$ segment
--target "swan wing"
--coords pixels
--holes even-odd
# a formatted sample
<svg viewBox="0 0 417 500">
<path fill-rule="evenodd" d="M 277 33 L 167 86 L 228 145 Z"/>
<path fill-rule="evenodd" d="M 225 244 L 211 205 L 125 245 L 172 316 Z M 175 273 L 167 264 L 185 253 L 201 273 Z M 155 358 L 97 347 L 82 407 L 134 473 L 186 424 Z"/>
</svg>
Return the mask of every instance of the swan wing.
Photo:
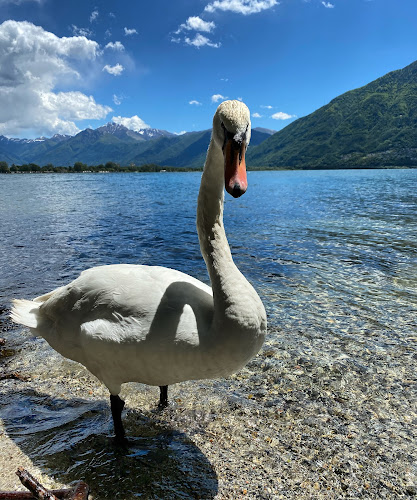
<svg viewBox="0 0 417 500">
<path fill-rule="evenodd" d="M 198 280 L 178 271 L 163 267 L 128 265 L 119 265 L 95 267 L 83 272 L 76 280 L 43 296 L 35 298 L 33 304 L 37 303 L 37 326 L 34 332 L 44 337 L 53 348 L 68 358 L 81 362 L 93 373 L 106 383 L 103 373 L 111 371 L 111 379 L 136 380 L 158 385 L 151 376 L 136 373 L 138 365 L 151 365 L 158 359 L 160 365 L 169 362 L 172 370 L 172 359 L 176 359 L 176 365 L 185 362 L 191 352 L 202 348 L 206 344 L 213 316 L 213 301 L 211 288 Z M 124 371 L 124 375 L 114 376 L 117 370 Z M 116 363 L 119 368 L 111 368 Z"/>
</svg>

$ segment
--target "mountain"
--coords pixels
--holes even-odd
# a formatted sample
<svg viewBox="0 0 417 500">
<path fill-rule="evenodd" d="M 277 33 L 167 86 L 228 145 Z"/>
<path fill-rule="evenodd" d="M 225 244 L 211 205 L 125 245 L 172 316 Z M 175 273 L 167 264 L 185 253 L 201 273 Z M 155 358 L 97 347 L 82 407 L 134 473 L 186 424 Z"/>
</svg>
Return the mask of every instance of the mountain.
<svg viewBox="0 0 417 500">
<path fill-rule="evenodd" d="M 32 159 L 42 155 L 52 148 L 72 138 L 70 137 L 72 136 L 56 134 L 54 136 L 48 139 L 43 137 L 35 139 L 18 139 L 12 138 L 10 139 L 4 136 L 0 136 L 0 159 L 9 163 L 29 163 L 33 161 Z"/>
<path fill-rule="evenodd" d="M 110 122 L 105 125 L 95 130 L 101 135 L 111 135 L 118 138 L 122 140 L 128 140 L 129 138 L 134 140 L 139 141 L 154 139 L 161 137 L 172 137 L 176 135 L 167 131 L 158 129 L 150 128 L 142 129 L 138 131 L 134 131 L 129 129 L 123 125 L 114 123 L 115 122 Z M 81 134 L 85 131 L 82 131 Z"/>
<path fill-rule="evenodd" d="M 355 166 L 372 167 L 397 165 L 410 166 L 417 166 L 417 61 L 402 69 L 391 72 L 363 87 L 345 93 L 311 114 L 295 121 L 260 144 L 248 151 L 248 163 L 256 166 L 330 168 L 350 167 Z"/>
<path fill-rule="evenodd" d="M 49 139 L 41 138 L 33 140 L 19 139 L 8 139 L 0 135 L 0 160 L 15 164 L 32 163 L 43 165 L 50 163 L 56 166 L 68 166 L 78 162 L 94 165 L 104 164 L 110 161 L 126 166 L 133 164 L 138 165 L 153 163 L 163 166 L 182 167 L 202 167 L 204 162 L 211 135 L 211 130 L 196 132 L 190 132 L 180 135 L 173 134 L 163 130 L 149 128 L 137 131 L 133 131 L 120 124 L 110 123 L 96 129 L 86 129 L 73 136 L 55 136 Z M 268 137 L 269 133 L 253 129 L 252 134 L 251 144 L 259 144 Z"/>
<path fill-rule="evenodd" d="M 258 145 L 264 141 L 268 136 L 269 136 L 276 132 L 271 130 L 258 127 L 251 130 L 250 148 L 251 147 Z"/>
<path fill-rule="evenodd" d="M 260 128 L 252 129 L 251 143 L 247 155 L 247 164 L 251 166 L 305 168 L 335 168 L 401 166 L 417 166 L 417 61 L 402 69 L 391 72 L 360 88 L 344 93 L 311 114 L 297 120 L 278 132 Z M 162 166 L 185 167 L 202 167 L 210 138 L 210 130 L 177 135 L 158 129 L 129 130 L 121 124 L 109 123 L 95 130 L 87 129 L 73 137 L 56 135 L 51 138 L 41 138 L 33 140 L 0 138 L 0 159 L 10 164 L 35 163 L 41 165 L 51 163 L 56 166 L 71 165 L 78 161 L 91 165 L 104 164 L 110 160 L 122 165 L 154 163 Z"/>
<path fill-rule="evenodd" d="M 268 135 L 272 135 L 277 132 L 276 131 L 276 130 L 269 129 L 261 127 L 257 127 L 253 129 L 252 130 L 263 133 Z"/>
</svg>

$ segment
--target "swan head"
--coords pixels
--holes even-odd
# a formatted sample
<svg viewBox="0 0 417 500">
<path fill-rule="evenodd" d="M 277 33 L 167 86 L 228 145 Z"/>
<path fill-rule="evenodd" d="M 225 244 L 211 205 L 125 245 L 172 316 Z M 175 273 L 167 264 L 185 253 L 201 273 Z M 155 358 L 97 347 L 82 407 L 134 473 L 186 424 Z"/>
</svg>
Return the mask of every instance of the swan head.
<svg viewBox="0 0 417 500">
<path fill-rule="evenodd" d="M 213 118 L 213 139 L 217 146 L 221 148 L 224 159 L 225 187 L 227 192 L 236 198 L 244 194 L 247 188 L 247 182 L 245 158 L 246 150 L 250 140 L 251 130 L 250 113 L 248 108 L 243 102 L 235 100 L 221 102 Z"/>
</svg>

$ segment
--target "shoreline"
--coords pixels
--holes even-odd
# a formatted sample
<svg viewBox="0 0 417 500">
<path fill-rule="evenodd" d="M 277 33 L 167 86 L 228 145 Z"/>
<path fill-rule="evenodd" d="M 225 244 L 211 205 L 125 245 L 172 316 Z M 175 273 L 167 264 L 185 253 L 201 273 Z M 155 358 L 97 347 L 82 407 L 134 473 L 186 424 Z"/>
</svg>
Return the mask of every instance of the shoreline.
<svg viewBox="0 0 417 500">
<path fill-rule="evenodd" d="M 55 171 L 49 170 L 0 172 L 0 175 L 43 174 L 95 174 L 120 173 L 124 174 L 129 173 L 177 173 L 203 172 L 203 167 L 198 168 L 158 166 L 156 169 L 141 169 L 141 167 L 137 167 L 137 170 L 129 170 L 129 167 L 122 167 L 118 170 L 84 170 L 80 171 L 72 170 L 68 170 L 68 167 L 55 167 L 63 170 Z M 332 166 L 315 167 L 247 167 L 247 172 L 262 172 L 283 171 L 287 172 L 292 171 L 336 171 L 340 170 L 344 171 L 349 170 L 412 170 L 417 169 L 417 166 L 409 166 L 393 165 L 391 166 L 351 166 L 331 167 Z"/>
</svg>

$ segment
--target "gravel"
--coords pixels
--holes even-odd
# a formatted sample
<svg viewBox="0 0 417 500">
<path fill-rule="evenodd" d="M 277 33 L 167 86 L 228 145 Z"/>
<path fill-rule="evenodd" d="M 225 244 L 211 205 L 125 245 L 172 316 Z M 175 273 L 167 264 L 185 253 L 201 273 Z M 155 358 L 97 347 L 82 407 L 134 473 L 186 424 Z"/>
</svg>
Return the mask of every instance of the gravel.
<svg viewBox="0 0 417 500">
<path fill-rule="evenodd" d="M 389 499 L 417 497 L 416 337 L 409 335 L 400 342 L 389 342 L 390 335 L 380 341 L 360 341 L 353 335 L 330 336 L 313 331 L 295 331 L 272 330 L 262 351 L 244 370 L 225 380 L 187 382 L 169 387 L 170 407 L 161 411 L 157 409 L 158 389 L 138 384 L 125 384 L 120 396 L 127 401 L 123 418 L 129 442 L 126 448 L 117 447 L 112 439 L 112 425 L 106 389 L 82 367 L 59 356 L 43 340 L 30 337 L 27 331 L 13 328 L 3 317 L 1 337 L 5 337 L 8 355 L 0 358 L 0 370 L 3 374 L 18 372 L 24 379 L 6 378 L 1 382 L 0 423 L 0 490 L 22 490 L 14 470 L 23 465 L 47 487 L 62 487 L 81 479 L 88 482 L 94 499 L 174 499 L 178 498 L 225 499 Z"/>
</svg>

